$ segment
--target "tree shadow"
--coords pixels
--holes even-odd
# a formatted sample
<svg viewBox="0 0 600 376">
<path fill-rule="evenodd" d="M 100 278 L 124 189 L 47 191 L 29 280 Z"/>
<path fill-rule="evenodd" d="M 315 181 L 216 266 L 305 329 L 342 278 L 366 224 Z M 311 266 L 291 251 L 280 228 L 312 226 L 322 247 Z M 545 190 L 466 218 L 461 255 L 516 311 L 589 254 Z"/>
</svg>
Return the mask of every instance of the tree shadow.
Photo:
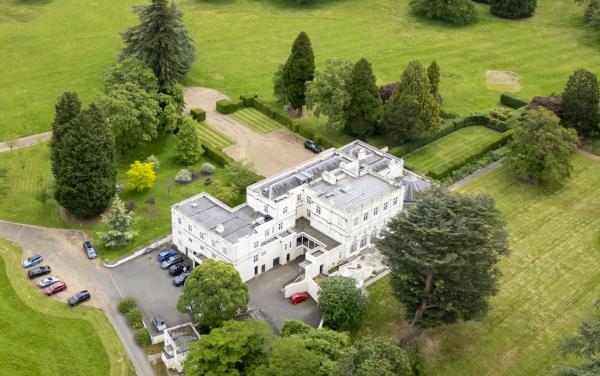
<svg viewBox="0 0 600 376">
<path fill-rule="evenodd" d="M 253 0 L 256 1 L 268 2 L 281 9 L 294 10 L 318 10 L 330 8 L 335 7 L 342 3 L 347 3 L 357 1 L 364 1 L 362 0 L 314 0 L 306 2 L 302 2 L 298 0 Z"/>
<path fill-rule="evenodd" d="M 52 2 L 54 0 L 12 0 L 12 4 L 17 5 L 29 5 L 33 6 L 38 5 L 46 5 Z"/>
</svg>

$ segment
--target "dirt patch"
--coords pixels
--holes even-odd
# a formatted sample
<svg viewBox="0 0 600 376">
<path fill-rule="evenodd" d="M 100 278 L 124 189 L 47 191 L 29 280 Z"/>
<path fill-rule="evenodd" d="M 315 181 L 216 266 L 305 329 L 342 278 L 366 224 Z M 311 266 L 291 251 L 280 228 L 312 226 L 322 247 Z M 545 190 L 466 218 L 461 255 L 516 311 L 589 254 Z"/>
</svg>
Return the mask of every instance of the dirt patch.
<svg viewBox="0 0 600 376">
<path fill-rule="evenodd" d="M 509 71 L 491 70 L 487 70 L 486 73 L 486 85 L 487 89 L 497 91 L 501 91 L 516 92 L 521 90 L 521 86 L 519 82 L 519 75 L 515 72 Z"/>
<path fill-rule="evenodd" d="M 98 224 L 102 222 L 102 214 L 95 217 L 89 218 L 79 218 L 73 215 L 66 209 L 59 205 L 59 211 L 61 218 L 67 222 L 78 225 L 94 225 Z"/>
<path fill-rule="evenodd" d="M 514 362 L 515 358 L 517 354 L 517 350 L 516 349 L 512 349 L 510 350 L 505 352 L 499 355 L 498 364 L 503 368 L 507 368 L 511 366 Z"/>
</svg>

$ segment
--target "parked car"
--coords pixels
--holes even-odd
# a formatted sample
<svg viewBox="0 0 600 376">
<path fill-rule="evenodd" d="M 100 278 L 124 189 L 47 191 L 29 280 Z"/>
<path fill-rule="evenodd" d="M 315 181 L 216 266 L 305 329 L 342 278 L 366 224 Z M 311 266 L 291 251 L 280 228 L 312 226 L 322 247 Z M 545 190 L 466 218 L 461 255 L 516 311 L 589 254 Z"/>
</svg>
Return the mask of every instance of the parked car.
<svg viewBox="0 0 600 376">
<path fill-rule="evenodd" d="M 173 256 L 177 255 L 179 253 L 174 248 L 170 248 L 160 252 L 158 255 L 158 261 L 161 262 L 162 262 L 168 259 Z"/>
<path fill-rule="evenodd" d="M 43 257 L 40 255 L 36 255 L 28 258 L 22 262 L 22 266 L 25 268 L 29 268 L 38 264 L 42 262 L 43 261 Z"/>
<path fill-rule="evenodd" d="M 51 285 L 60 281 L 60 278 L 56 276 L 52 276 L 44 278 L 38 283 L 38 287 L 41 288 L 45 288 Z"/>
<path fill-rule="evenodd" d="M 51 296 L 57 293 L 62 291 L 66 291 L 67 287 L 66 283 L 62 281 L 59 281 L 43 289 L 44 294 L 48 296 Z"/>
<path fill-rule="evenodd" d="M 153 318 L 153 323 L 157 331 L 160 332 L 161 332 L 168 328 L 167 327 L 165 322 L 160 316 L 156 315 Z"/>
<path fill-rule="evenodd" d="M 91 241 L 84 241 L 83 244 L 83 249 L 88 259 L 95 259 L 97 258 L 97 254 L 95 249 L 92 244 Z"/>
<path fill-rule="evenodd" d="M 190 269 L 189 265 L 188 265 L 184 263 L 178 263 L 174 265 L 173 264 L 170 268 L 169 266 L 169 274 L 172 276 L 176 276 Z"/>
<path fill-rule="evenodd" d="M 51 270 L 50 266 L 44 265 L 45 266 L 41 266 L 33 268 L 28 271 L 28 275 L 29 279 L 34 279 L 44 275 L 50 274 Z"/>
<path fill-rule="evenodd" d="M 307 300 L 309 296 L 306 292 L 302 292 L 300 293 L 296 293 L 291 295 L 289 299 L 289 302 L 292 304 L 298 304 Z"/>
<path fill-rule="evenodd" d="M 306 140 L 304 143 L 305 148 L 313 152 L 314 153 L 319 153 L 322 151 L 320 146 L 315 142 L 311 140 Z"/>
<path fill-rule="evenodd" d="M 183 285 L 188 276 L 189 276 L 190 272 L 187 271 L 180 274 L 174 278 L 173 279 L 172 281 L 174 285 L 178 287 Z"/>
<path fill-rule="evenodd" d="M 176 256 L 172 256 L 161 263 L 161 269 L 165 270 L 176 264 L 181 263 L 184 261 L 183 257 L 180 255 L 174 255 Z"/>
<path fill-rule="evenodd" d="M 91 298 L 91 294 L 87 290 L 83 290 L 68 298 L 68 302 L 69 306 L 73 307 L 81 303 L 90 299 Z"/>
</svg>

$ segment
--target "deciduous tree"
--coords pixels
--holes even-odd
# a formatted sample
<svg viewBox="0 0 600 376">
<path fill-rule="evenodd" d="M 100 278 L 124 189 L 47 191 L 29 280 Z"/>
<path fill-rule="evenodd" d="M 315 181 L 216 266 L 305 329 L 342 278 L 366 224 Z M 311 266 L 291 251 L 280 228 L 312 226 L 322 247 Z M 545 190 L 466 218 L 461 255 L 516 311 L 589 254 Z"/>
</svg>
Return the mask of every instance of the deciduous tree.
<svg viewBox="0 0 600 376">
<path fill-rule="evenodd" d="M 314 55 L 309 37 L 305 32 L 301 32 L 293 43 L 291 53 L 284 67 L 282 76 L 286 94 L 286 98 L 291 106 L 301 114 L 302 108 L 306 102 L 306 82 L 311 81 L 314 76 L 315 64 L 314 59 Z"/>
<path fill-rule="evenodd" d="M 348 87 L 348 92 L 350 96 L 345 127 L 346 131 L 355 136 L 362 138 L 369 136 L 373 134 L 380 120 L 382 113 L 382 105 L 379 90 L 376 84 L 376 78 L 372 70 L 371 64 L 365 59 L 361 58 L 353 67 L 351 78 Z"/>
<path fill-rule="evenodd" d="M 154 183 L 156 180 L 156 174 L 154 170 L 154 164 L 146 162 L 141 162 L 137 160 L 132 164 L 131 163 L 130 168 L 127 172 L 127 180 L 126 184 L 127 188 L 136 191 L 140 192 L 153 187 Z"/>
<path fill-rule="evenodd" d="M 356 280 L 350 277 L 337 276 L 333 276 L 324 280 L 321 284 L 319 294 L 319 300 L 318 305 L 324 317 L 324 324 L 332 328 L 336 329 L 353 325 L 360 321 L 364 315 L 367 305 L 367 299 L 363 292 L 356 284 Z"/>
<path fill-rule="evenodd" d="M 100 240 L 106 247 L 121 247 L 129 243 L 138 233 L 132 229 L 136 221 L 136 218 L 133 212 L 127 211 L 123 202 L 117 195 L 115 195 L 109 212 L 105 215 L 103 215 L 104 223 L 108 225 L 110 229 L 108 231 L 99 233 Z"/>
<path fill-rule="evenodd" d="M 182 119 L 182 123 L 177 134 L 177 144 L 175 154 L 177 161 L 182 164 L 189 165 L 193 164 L 199 160 L 204 151 L 201 146 L 197 128 L 197 122 L 188 117 Z"/>
<path fill-rule="evenodd" d="M 600 131 L 599 124 L 599 101 L 600 97 L 598 85 L 598 81 L 596 75 L 584 69 L 579 69 L 570 76 L 562 96 L 561 112 L 560 116 L 564 125 L 576 129 L 580 135 L 586 135 L 592 132 L 596 132 Z"/>
<path fill-rule="evenodd" d="M 231 161 L 225 166 L 224 171 L 225 175 L 233 181 L 235 182 L 236 186 L 243 191 L 250 185 L 258 181 L 260 177 L 256 173 L 252 163 L 247 161 Z"/>
<path fill-rule="evenodd" d="M 337 363 L 332 376 L 413 376 L 414 374 L 409 356 L 405 350 L 399 346 L 390 337 L 380 337 L 378 338 L 365 338 L 358 341 L 355 346 L 347 349 Z"/>
</svg>

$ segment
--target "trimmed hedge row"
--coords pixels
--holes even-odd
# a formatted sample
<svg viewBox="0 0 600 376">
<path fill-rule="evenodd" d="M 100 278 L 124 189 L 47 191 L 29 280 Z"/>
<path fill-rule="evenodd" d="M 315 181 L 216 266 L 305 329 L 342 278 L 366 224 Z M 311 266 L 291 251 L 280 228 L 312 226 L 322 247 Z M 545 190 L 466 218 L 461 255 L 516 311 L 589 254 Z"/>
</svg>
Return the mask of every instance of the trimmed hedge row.
<svg viewBox="0 0 600 376">
<path fill-rule="evenodd" d="M 243 102 L 241 101 L 231 101 L 224 99 L 216 102 L 216 111 L 222 114 L 230 114 L 245 107 Z"/>
<path fill-rule="evenodd" d="M 529 104 L 529 100 L 526 99 L 518 96 L 512 93 L 505 92 L 501 94 L 500 101 L 504 105 L 514 109 L 518 109 L 522 107 L 526 106 Z"/>
<path fill-rule="evenodd" d="M 203 109 L 199 108 L 195 109 L 190 110 L 190 115 L 191 113 L 192 118 L 199 122 L 201 122 L 205 120 L 206 118 L 206 113 Z"/>
<path fill-rule="evenodd" d="M 230 163 L 233 159 L 225 154 L 222 151 L 212 147 L 211 145 L 206 144 L 201 142 L 202 146 L 204 150 L 204 155 L 210 159 L 214 162 L 222 167 Z"/>
</svg>

